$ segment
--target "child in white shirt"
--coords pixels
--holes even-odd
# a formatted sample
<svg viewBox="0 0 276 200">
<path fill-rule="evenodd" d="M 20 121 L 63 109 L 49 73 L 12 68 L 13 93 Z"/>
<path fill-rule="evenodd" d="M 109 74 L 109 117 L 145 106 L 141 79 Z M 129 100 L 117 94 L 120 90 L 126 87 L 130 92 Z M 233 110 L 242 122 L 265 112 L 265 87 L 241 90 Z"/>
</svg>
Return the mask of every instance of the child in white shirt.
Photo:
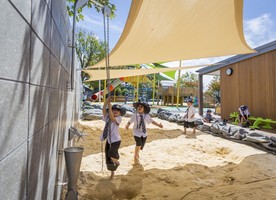
<svg viewBox="0 0 276 200">
<path fill-rule="evenodd" d="M 119 131 L 119 126 L 122 120 L 122 116 L 126 113 L 125 112 L 121 107 L 120 105 L 116 104 L 112 106 L 109 98 L 107 98 L 104 104 L 103 109 L 103 119 L 106 123 L 102 134 L 100 138 L 101 141 L 104 141 L 106 138 L 105 153 L 107 169 L 111 171 L 111 178 L 112 180 L 114 176 L 114 172 L 120 164 L 119 161 L 119 154 L 118 150 L 120 146 L 121 142 L 121 139 Z M 110 109 L 107 109 L 107 105 L 108 107 Z"/>
<path fill-rule="evenodd" d="M 136 109 L 136 113 L 133 114 L 125 127 L 128 131 L 130 124 L 134 122 L 133 129 L 133 133 L 136 144 L 134 156 L 134 161 L 135 163 L 139 162 L 139 152 L 144 148 L 146 141 L 148 134 L 147 136 L 146 123 L 145 123 L 146 121 L 148 125 L 149 124 L 151 123 L 161 128 L 163 128 L 163 126 L 161 123 L 159 124 L 152 119 L 149 114 L 150 110 L 150 109 L 149 105 L 145 103 L 138 102 L 133 104 L 133 105 Z"/>
<path fill-rule="evenodd" d="M 184 134 L 188 133 L 186 131 L 187 128 L 193 128 L 193 132 L 194 136 L 196 131 L 195 129 L 195 125 L 194 123 L 195 117 L 194 119 L 195 115 L 195 109 L 193 105 L 193 102 L 190 98 L 187 102 L 187 106 L 188 105 L 186 112 L 185 110 L 184 119 L 184 131 L 183 135 Z"/>
</svg>

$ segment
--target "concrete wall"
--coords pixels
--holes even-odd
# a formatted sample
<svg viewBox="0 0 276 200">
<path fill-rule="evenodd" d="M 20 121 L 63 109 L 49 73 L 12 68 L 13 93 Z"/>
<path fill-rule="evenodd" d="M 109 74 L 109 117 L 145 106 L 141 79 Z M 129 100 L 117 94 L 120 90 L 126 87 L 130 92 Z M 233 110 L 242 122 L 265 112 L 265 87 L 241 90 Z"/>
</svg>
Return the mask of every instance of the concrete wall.
<svg viewBox="0 0 276 200">
<path fill-rule="evenodd" d="M 70 84 L 71 50 L 68 46 L 68 40 L 71 36 L 71 29 L 67 13 L 65 0 L 0 0 L 0 92 L 1 96 L 0 103 L 1 116 L 0 121 L 0 197 L 5 200 L 60 199 L 61 187 L 56 183 L 64 180 L 64 161 L 63 154 L 58 154 L 59 150 L 68 146 L 68 128 L 75 123 L 78 117 L 80 91 L 72 91 L 66 87 Z M 78 89 L 79 81 L 75 79 L 74 83 Z"/>
</svg>

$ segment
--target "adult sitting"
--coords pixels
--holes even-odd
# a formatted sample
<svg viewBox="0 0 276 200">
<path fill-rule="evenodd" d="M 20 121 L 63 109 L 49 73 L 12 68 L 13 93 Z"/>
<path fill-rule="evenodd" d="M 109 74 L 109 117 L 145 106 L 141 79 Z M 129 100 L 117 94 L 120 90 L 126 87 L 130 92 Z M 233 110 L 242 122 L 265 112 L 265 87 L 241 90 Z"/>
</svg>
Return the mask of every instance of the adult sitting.
<svg viewBox="0 0 276 200">
<path fill-rule="evenodd" d="M 248 119 L 250 115 L 250 113 L 247 106 L 245 105 L 241 105 L 239 108 L 239 118 L 238 116 L 239 125 L 242 126 L 244 121 L 245 123 L 246 121 L 246 125 L 244 126 L 248 126 L 250 125 L 250 121 L 249 123 Z"/>
</svg>

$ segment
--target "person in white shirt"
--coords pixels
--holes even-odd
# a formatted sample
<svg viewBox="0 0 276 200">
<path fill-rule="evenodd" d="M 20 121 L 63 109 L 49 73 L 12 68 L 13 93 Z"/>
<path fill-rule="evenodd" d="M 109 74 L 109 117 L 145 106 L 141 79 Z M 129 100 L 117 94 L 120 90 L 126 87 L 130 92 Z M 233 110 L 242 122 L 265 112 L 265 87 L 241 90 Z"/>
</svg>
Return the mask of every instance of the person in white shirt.
<svg viewBox="0 0 276 200">
<path fill-rule="evenodd" d="M 244 105 L 241 105 L 239 108 L 239 115 L 238 119 L 239 121 L 239 125 L 242 126 L 243 122 L 246 122 L 246 126 L 249 126 L 250 125 L 250 121 L 249 123 L 248 119 L 250 115 L 250 113 L 248 109 L 248 106 Z"/>
<path fill-rule="evenodd" d="M 145 121 L 148 124 L 152 123 L 152 124 L 157 126 L 161 128 L 163 128 L 163 126 L 161 123 L 159 124 L 152 119 L 149 114 L 150 110 L 150 108 L 148 104 L 146 103 L 137 102 L 132 105 L 136 108 L 136 113 L 133 114 L 125 127 L 128 130 L 131 123 L 134 123 L 133 128 L 133 133 L 136 144 L 134 156 L 134 161 L 135 163 L 139 162 L 139 152 L 144 148 L 148 134 L 147 133 L 146 125 Z"/>
<path fill-rule="evenodd" d="M 182 134 L 187 134 L 186 129 L 189 128 L 193 128 L 193 134 L 195 135 L 196 130 L 195 129 L 194 119 L 195 115 L 195 109 L 193 105 L 193 101 L 192 99 L 188 99 L 187 102 L 188 107 L 187 108 L 184 115 L 184 133 Z"/>
<path fill-rule="evenodd" d="M 109 97 L 108 97 L 105 102 L 103 108 L 103 119 L 106 123 L 103 132 L 100 137 L 100 140 L 103 141 L 106 139 L 105 152 L 105 154 L 107 169 L 111 171 L 111 179 L 113 179 L 114 175 L 114 173 L 119 165 L 120 165 L 119 160 L 119 154 L 118 150 L 120 146 L 121 142 L 121 139 L 119 131 L 119 126 L 122 120 L 122 116 L 125 114 L 125 110 L 122 109 L 120 105 L 116 104 L 112 106 Z"/>
</svg>

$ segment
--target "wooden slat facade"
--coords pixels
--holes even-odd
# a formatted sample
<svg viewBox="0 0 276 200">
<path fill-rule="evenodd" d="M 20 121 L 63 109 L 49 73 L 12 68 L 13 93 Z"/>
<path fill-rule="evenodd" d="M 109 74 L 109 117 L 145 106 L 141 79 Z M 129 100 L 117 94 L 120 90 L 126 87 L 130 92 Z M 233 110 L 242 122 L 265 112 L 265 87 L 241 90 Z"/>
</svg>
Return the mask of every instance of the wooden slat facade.
<svg viewBox="0 0 276 200">
<path fill-rule="evenodd" d="M 257 117 L 268 118 L 276 120 L 276 54 L 276 50 L 275 50 L 226 66 L 220 69 L 220 76 L 221 98 L 221 117 L 224 119 L 228 119 L 231 112 L 238 111 L 239 106 L 244 104 L 248 106 L 250 111 L 253 116 Z M 231 67 L 234 70 L 231 76 L 226 75 L 226 70 Z"/>
</svg>

